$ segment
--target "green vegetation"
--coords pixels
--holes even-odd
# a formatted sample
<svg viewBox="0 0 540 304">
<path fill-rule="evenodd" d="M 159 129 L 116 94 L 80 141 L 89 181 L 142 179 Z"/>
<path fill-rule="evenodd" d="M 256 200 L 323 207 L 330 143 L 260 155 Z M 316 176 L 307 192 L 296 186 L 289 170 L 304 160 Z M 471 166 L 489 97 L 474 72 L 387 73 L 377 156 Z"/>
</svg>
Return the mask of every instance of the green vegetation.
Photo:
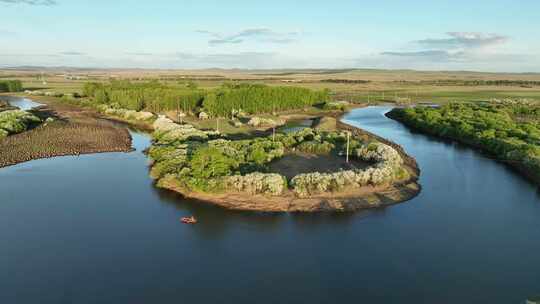
<svg viewBox="0 0 540 304">
<path fill-rule="evenodd" d="M 303 142 L 297 146 L 297 149 L 302 152 L 313 154 L 329 154 L 335 147 L 335 145 L 329 142 L 325 141 L 321 142 L 313 140 L 311 141 L 307 141 Z"/>
<path fill-rule="evenodd" d="M 244 175 L 259 171 L 266 171 L 265 165 L 274 159 L 280 157 L 284 154 L 284 147 L 282 143 L 273 141 L 269 138 L 259 138 L 251 140 L 245 140 L 231 141 L 220 138 L 217 133 L 200 131 L 189 125 L 166 124 L 167 119 L 160 118 L 153 124 L 156 129 L 153 135 L 154 143 L 148 154 L 154 162 L 151 173 L 153 178 L 159 179 L 171 174 L 176 176 L 187 189 L 208 192 L 213 192 L 225 189 L 226 177 L 236 175 Z"/>
<path fill-rule="evenodd" d="M 406 169 L 402 168 L 403 160 L 397 151 L 391 147 L 375 141 L 372 141 L 357 145 L 353 150 L 352 156 L 374 164 L 363 170 L 344 170 L 332 173 L 322 173 L 316 172 L 296 175 L 291 181 L 295 194 L 299 197 L 306 197 L 323 193 L 331 193 L 354 189 L 368 185 L 380 185 L 392 182 L 401 179 L 407 179 L 409 175 Z"/>
<path fill-rule="evenodd" d="M 6 111 L 0 112 L 0 139 L 12 134 L 20 133 L 28 129 L 32 124 L 36 124 L 42 122 L 39 118 L 34 115 L 22 110 L 10 110 Z"/>
<path fill-rule="evenodd" d="M 439 103 L 458 101 L 488 101 L 493 98 L 528 98 L 540 100 L 540 74 L 530 74 L 458 72 L 445 71 L 439 72 L 400 70 L 353 69 L 345 70 L 294 70 L 265 72 L 245 70 L 216 70 L 209 73 L 194 71 L 109 70 L 93 70 L 69 71 L 69 78 L 53 70 L 45 71 L 37 69 L 30 73 L 26 70 L 18 71 L 10 69 L 3 74 L 1 79 L 18 79 L 23 81 L 24 87 L 33 91 L 52 91 L 66 93 L 79 92 L 82 96 L 82 86 L 89 81 L 108 83 L 109 79 L 128 80 L 137 85 L 159 80 L 161 85 L 181 91 L 203 91 L 205 96 L 211 92 L 217 93 L 222 90 L 226 90 L 227 82 L 239 83 L 248 82 L 255 84 L 263 84 L 270 87 L 295 87 L 309 89 L 313 92 L 330 90 L 330 99 L 337 101 L 345 100 L 351 103 L 407 102 L 416 103 L 422 102 Z M 169 109 L 176 110 L 177 101 L 173 101 L 173 106 Z M 154 112 L 163 112 L 149 108 L 145 109 Z M 45 78 L 46 84 L 42 83 Z"/>
<path fill-rule="evenodd" d="M 214 116 L 225 116 L 230 115 L 233 110 L 240 109 L 250 114 L 269 113 L 277 112 L 287 110 L 299 109 L 309 107 L 328 100 L 328 91 L 313 91 L 309 89 L 297 87 L 271 87 L 263 85 L 243 84 L 236 85 L 226 84 L 222 88 L 208 95 L 203 104 L 205 110 Z"/>
<path fill-rule="evenodd" d="M 95 107 L 100 113 L 106 114 L 125 121 L 136 123 L 150 123 L 154 121 L 156 117 L 153 113 L 149 112 L 141 111 L 127 110 L 120 108 L 118 104 L 104 105 L 100 104 Z"/>
<path fill-rule="evenodd" d="M 478 147 L 501 159 L 518 165 L 536 178 L 540 178 L 540 106 L 531 103 L 513 102 L 504 101 L 496 103 L 450 103 L 439 108 L 425 107 L 419 107 L 403 109 L 394 109 L 389 116 L 423 132 L 446 138 L 452 139 Z"/>
<path fill-rule="evenodd" d="M 347 109 L 347 105 L 349 105 L 345 102 L 328 102 L 323 105 L 323 109 L 325 110 L 338 111 L 344 111 Z"/>
<path fill-rule="evenodd" d="M 154 112 L 173 110 L 181 110 L 185 112 L 193 112 L 201 105 L 205 95 L 203 90 L 194 89 L 188 86 L 182 88 L 166 86 L 156 81 L 141 83 L 133 83 L 126 81 L 112 81 L 108 84 L 98 83 L 86 83 L 83 88 L 83 95 L 90 97 L 97 103 L 102 104 L 116 104 L 125 109 L 139 111 L 145 109 Z"/>
<path fill-rule="evenodd" d="M 286 178 L 279 174 L 269 172 L 269 164 L 289 153 L 300 152 L 314 154 L 343 154 L 347 143 L 347 133 L 338 131 L 330 132 L 318 131 L 308 128 L 297 132 L 244 140 L 229 140 L 221 137 L 218 133 L 199 130 L 190 125 L 179 125 L 166 118 L 160 117 L 154 123 L 153 145 L 147 153 L 153 162 L 150 176 L 157 180 L 157 185 L 162 186 L 171 182 L 186 192 L 222 193 L 232 189 L 253 194 L 281 195 L 289 187 Z M 300 197 L 364 186 L 369 184 L 378 185 L 408 176 L 401 167 L 402 161 L 398 153 L 392 148 L 377 142 L 365 141 L 359 138 L 351 138 L 349 144 L 351 156 L 374 164 L 366 170 L 355 169 L 328 174 L 314 173 L 296 175 L 291 181 L 292 190 Z"/>
<path fill-rule="evenodd" d="M 207 113 L 214 117 L 228 117 L 234 112 L 240 110 L 250 114 L 266 113 L 303 108 L 328 100 L 328 91 L 313 91 L 309 89 L 296 87 L 272 87 L 264 85 L 244 84 L 232 84 L 226 83 L 218 89 L 210 90 L 199 89 L 195 83 L 190 82 L 181 87 L 165 85 L 155 81 L 140 83 L 133 83 L 126 81 L 112 81 L 108 84 L 98 83 L 85 83 L 82 94 L 89 97 L 96 103 L 109 105 L 116 104 L 121 108 L 138 111 L 145 110 L 156 112 L 180 110 L 185 113 L 193 114 L 202 111 Z"/>
<path fill-rule="evenodd" d="M 203 146 L 195 151 L 191 159 L 191 164 L 192 174 L 195 178 L 206 179 L 224 176 L 231 174 L 233 169 L 238 167 L 238 164 L 234 158 L 223 153 L 223 151 L 215 147 L 209 147 Z"/>
<path fill-rule="evenodd" d="M 19 80 L 0 80 L 0 93 L 3 92 L 20 92 L 23 90 L 23 86 L 21 81 Z"/>
</svg>

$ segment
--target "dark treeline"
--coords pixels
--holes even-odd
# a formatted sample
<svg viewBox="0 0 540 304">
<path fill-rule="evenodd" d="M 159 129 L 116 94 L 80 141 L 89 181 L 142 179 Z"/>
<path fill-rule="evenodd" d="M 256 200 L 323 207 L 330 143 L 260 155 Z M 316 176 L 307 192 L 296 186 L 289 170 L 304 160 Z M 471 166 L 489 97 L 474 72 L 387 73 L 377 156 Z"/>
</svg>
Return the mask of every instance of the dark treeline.
<svg viewBox="0 0 540 304">
<path fill-rule="evenodd" d="M 207 74 L 205 75 L 160 75 L 158 76 L 159 80 L 164 81 L 173 81 L 192 80 L 224 80 L 225 78 L 224 76 L 218 75 Z"/>
<path fill-rule="evenodd" d="M 538 106 L 529 105 L 528 110 L 521 106 L 517 107 L 512 105 L 483 103 L 479 104 L 467 103 L 450 103 L 439 108 L 425 107 L 419 107 L 404 109 L 395 109 L 390 112 L 389 116 L 423 132 L 454 140 L 480 148 L 501 159 L 519 164 L 522 168 L 526 168 L 528 174 L 533 176 L 540 182 L 540 121 L 534 119 L 524 122 L 516 119 L 516 115 L 536 115 L 539 111 Z"/>
<path fill-rule="evenodd" d="M 240 110 L 252 114 L 265 113 L 304 108 L 328 100 L 328 91 L 314 91 L 305 88 L 291 87 L 270 87 L 265 85 L 251 84 L 239 84 L 225 83 L 221 88 L 213 90 L 201 90 L 189 83 L 185 86 L 178 87 L 168 86 L 155 81 L 140 83 L 132 83 L 128 81 L 112 81 L 108 83 L 95 83 L 91 82 L 84 85 L 83 94 L 89 97 L 99 104 L 116 104 L 122 108 L 139 111 L 144 109 L 155 112 L 175 110 L 181 110 L 192 114 L 198 111 L 204 111 L 213 116 L 230 116 L 233 110 Z"/>
<path fill-rule="evenodd" d="M 19 92 L 23 90 L 22 82 L 19 80 L 0 80 L 0 92 Z"/>
<path fill-rule="evenodd" d="M 403 83 L 428 85 L 443 86 L 529 86 L 540 86 L 540 81 L 524 80 L 470 80 L 448 79 L 444 79 L 440 80 L 434 80 L 412 81 L 397 81 L 395 82 Z"/>
<path fill-rule="evenodd" d="M 368 80 L 360 80 L 342 79 L 324 79 L 320 81 L 322 82 L 329 83 L 334 83 L 353 84 L 366 84 L 372 82 Z"/>
<path fill-rule="evenodd" d="M 321 69 L 323 70 L 315 69 L 301 69 L 297 70 L 286 70 L 282 72 L 270 71 L 266 72 L 256 73 L 253 75 L 264 76 L 286 76 L 302 74 L 320 75 L 331 74 L 345 73 L 355 71 L 355 69 Z"/>
</svg>

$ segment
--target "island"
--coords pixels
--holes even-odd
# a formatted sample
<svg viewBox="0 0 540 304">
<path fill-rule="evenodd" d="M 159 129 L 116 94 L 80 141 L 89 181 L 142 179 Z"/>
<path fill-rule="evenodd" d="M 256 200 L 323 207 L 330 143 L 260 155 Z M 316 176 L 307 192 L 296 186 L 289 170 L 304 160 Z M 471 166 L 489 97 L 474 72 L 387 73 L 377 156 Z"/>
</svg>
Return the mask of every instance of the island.
<svg viewBox="0 0 540 304">
<path fill-rule="evenodd" d="M 300 112 L 281 115 L 273 120 L 256 116 L 249 117 L 238 110 L 235 115 L 240 116 L 248 123 L 259 128 L 240 136 L 235 133 L 226 133 L 211 129 L 200 129 L 189 123 L 176 121 L 164 115 L 146 111 L 138 111 L 122 108 L 117 104 L 100 104 L 95 108 L 107 117 L 152 131 L 152 145 L 146 152 L 150 160 L 150 175 L 157 187 L 179 193 L 184 197 L 236 210 L 267 212 L 314 212 L 327 211 L 340 212 L 382 207 L 410 200 L 420 192 L 421 188 L 418 182 L 420 171 L 415 160 L 398 145 L 378 136 L 340 121 L 336 112 L 323 112 L 313 120 L 313 126 L 286 132 L 276 132 L 275 125 L 263 131 L 266 123 L 284 124 L 290 119 L 305 117 Z M 209 118 L 198 118 L 203 121 Z"/>
<path fill-rule="evenodd" d="M 276 134 L 239 140 L 232 140 L 214 131 L 199 130 L 188 124 L 177 124 L 162 115 L 154 121 L 153 144 L 147 153 L 152 161 L 150 174 L 158 187 L 175 191 L 187 197 L 215 204 L 229 209 L 272 212 L 350 211 L 394 204 L 411 199 L 421 190 L 417 182 L 419 171 L 414 160 L 408 156 L 397 146 L 351 126 L 339 128 L 333 131 L 321 131 L 309 128 L 286 134 Z M 279 166 L 287 157 L 291 157 L 304 168 L 326 168 L 338 164 L 347 165 L 347 169 L 338 168 L 335 172 L 296 172 L 293 165 Z"/>
</svg>

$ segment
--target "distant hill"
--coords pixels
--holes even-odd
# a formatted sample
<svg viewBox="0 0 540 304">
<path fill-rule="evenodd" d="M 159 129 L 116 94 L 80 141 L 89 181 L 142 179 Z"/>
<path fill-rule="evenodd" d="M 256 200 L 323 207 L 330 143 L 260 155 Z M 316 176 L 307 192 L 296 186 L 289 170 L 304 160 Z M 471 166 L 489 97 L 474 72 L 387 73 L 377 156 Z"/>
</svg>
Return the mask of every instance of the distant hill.
<svg viewBox="0 0 540 304">
<path fill-rule="evenodd" d="M 224 78 L 233 80 L 268 79 L 284 79 L 310 81 L 319 81 L 327 79 L 357 81 L 361 80 L 372 81 L 405 81 L 462 80 L 511 80 L 540 81 L 540 73 L 497 73 L 466 71 L 430 71 L 408 70 L 362 69 L 357 68 L 345 69 L 229 69 L 221 69 L 217 68 L 192 70 L 188 69 L 152 69 L 98 68 L 58 67 L 19 66 L 0 68 L 0 75 L 24 75 L 41 73 L 52 74 L 72 74 L 108 76 L 122 78 L 131 78 L 135 77 L 154 78 L 175 76 L 176 77 L 209 77 Z"/>
</svg>

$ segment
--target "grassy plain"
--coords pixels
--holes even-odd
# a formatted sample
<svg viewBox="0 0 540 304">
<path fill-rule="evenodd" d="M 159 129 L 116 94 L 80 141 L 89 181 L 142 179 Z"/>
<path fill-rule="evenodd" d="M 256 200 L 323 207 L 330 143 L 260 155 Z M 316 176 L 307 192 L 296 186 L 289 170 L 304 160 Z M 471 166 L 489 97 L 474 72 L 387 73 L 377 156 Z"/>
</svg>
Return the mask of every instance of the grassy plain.
<svg viewBox="0 0 540 304">
<path fill-rule="evenodd" d="M 87 69 L 51 68 L 28 68 L 0 70 L 0 79 L 21 79 L 26 88 L 48 90 L 65 93 L 80 92 L 84 83 L 88 81 L 107 81 L 111 79 L 127 79 L 135 82 L 156 79 L 171 85 L 184 86 L 187 81 L 196 83 L 200 88 L 212 89 L 220 86 L 225 82 L 239 82 L 262 83 L 275 86 L 297 86 L 315 89 L 329 88 L 336 100 L 346 100 L 364 103 L 370 102 L 394 102 L 398 100 L 409 102 L 424 102 L 443 103 L 451 101 L 480 101 L 495 98 L 523 98 L 540 100 L 540 74 L 528 73 L 490 73 L 468 72 L 437 72 L 402 70 L 375 70 L 365 69 L 343 70 L 226 70 L 218 69 L 196 70 Z M 500 81 L 498 80 L 513 81 L 503 85 L 462 85 L 458 81 Z M 518 81 L 539 82 L 532 84 L 522 84 Z"/>
</svg>

